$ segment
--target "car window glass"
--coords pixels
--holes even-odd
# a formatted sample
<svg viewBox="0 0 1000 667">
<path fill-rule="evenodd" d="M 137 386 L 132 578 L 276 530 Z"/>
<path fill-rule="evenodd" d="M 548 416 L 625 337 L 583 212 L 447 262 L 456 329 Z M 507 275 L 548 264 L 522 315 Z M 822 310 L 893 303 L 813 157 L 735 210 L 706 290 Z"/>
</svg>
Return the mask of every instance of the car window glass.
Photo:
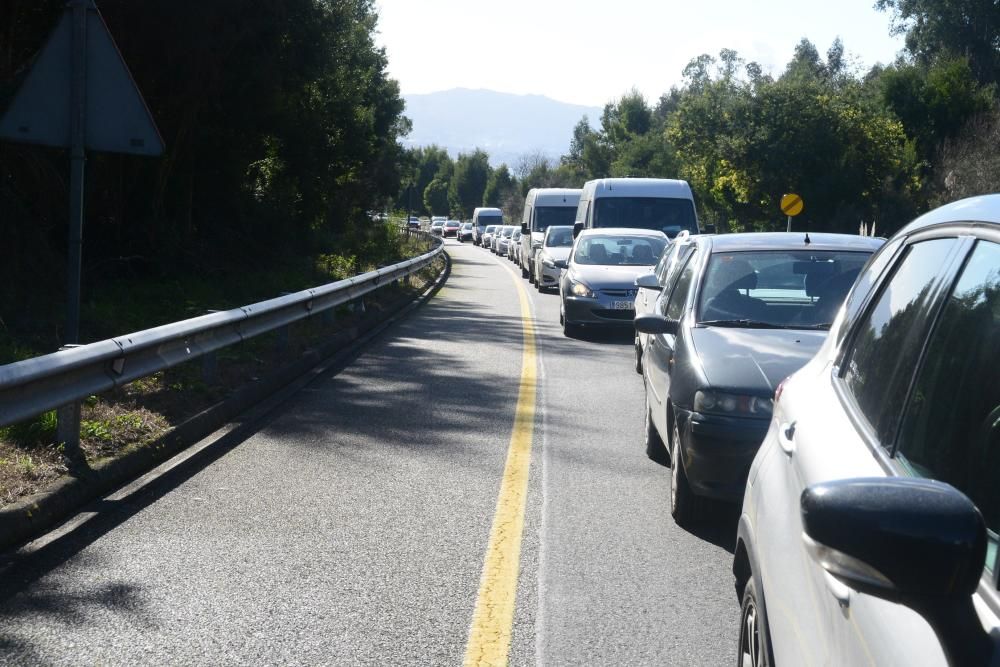
<svg viewBox="0 0 1000 667">
<path fill-rule="evenodd" d="M 632 266 L 653 266 L 664 250 L 667 241 L 661 237 L 649 236 L 591 236 L 581 238 L 574 252 L 574 262 L 578 264 Z"/>
<path fill-rule="evenodd" d="M 956 243 L 956 239 L 938 239 L 914 244 L 906 252 L 893 276 L 888 280 L 874 305 L 861 322 L 851 349 L 845 358 L 843 376 L 847 388 L 882 444 L 889 445 L 892 441 L 913 372 L 918 361 L 925 332 L 931 318 L 930 303 L 932 289 L 949 253 Z"/>
<path fill-rule="evenodd" d="M 1000 244 L 981 241 L 974 250 L 945 306 L 938 324 L 929 342 L 924 362 L 916 380 L 908 408 L 900 428 L 897 457 L 912 474 L 945 481 L 968 495 L 979 508 L 990 531 L 990 556 L 986 562 L 993 567 L 1000 528 L 1000 385 L 997 381 L 997 370 L 1000 366 Z"/>
<path fill-rule="evenodd" d="M 889 262 L 905 239 L 900 237 L 888 243 L 872 256 L 860 273 L 858 278 L 846 299 L 844 306 L 848 323 L 842 326 L 838 334 L 838 344 L 840 344 L 851 327 L 850 323 L 858 314 L 871 287 L 885 269 Z"/>
<path fill-rule="evenodd" d="M 660 302 L 663 316 L 672 320 L 680 320 L 691 284 L 692 284 L 697 263 L 695 259 L 696 253 L 692 251 L 689 255 L 683 269 L 680 273 L 676 283 L 668 298 L 661 298 Z M 668 294 L 665 289 L 664 294 Z"/>
</svg>

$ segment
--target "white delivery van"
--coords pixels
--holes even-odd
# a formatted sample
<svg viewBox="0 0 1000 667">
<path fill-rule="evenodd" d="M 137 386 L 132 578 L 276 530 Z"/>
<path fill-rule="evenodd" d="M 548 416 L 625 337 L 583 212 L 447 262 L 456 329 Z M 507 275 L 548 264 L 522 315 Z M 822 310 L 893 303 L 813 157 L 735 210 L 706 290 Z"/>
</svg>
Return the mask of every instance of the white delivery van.
<svg viewBox="0 0 1000 667">
<path fill-rule="evenodd" d="M 504 224 L 502 211 L 498 208 L 483 207 L 479 207 L 474 209 L 472 221 L 473 223 L 473 239 L 474 245 L 482 245 L 482 236 L 485 231 L 487 225 L 496 225 L 500 226 Z"/>
<path fill-rule="evenodd" d="M 532 188 L 526 197 L 521 226 L 521 237 L 520 264 L 523 276 L 534 282 L 535 271 L 533 263 L 536 250 L 541 247 L 546 229 L 550 226 L 568 226 L 574 223 L 578 203 L 582 191 L 578 189 L 546 188 Z"/>
<path fill-rule="evenodd" d="M 606 178 L 588 181 L 584 184 L 574 220 L 574 236 L 583 229 L 604 227 L 635 228 L 662 231 L 671 239 L 685 229 L 691 234 L 699 234 L 699 227 L 692 192 L 688 183 L 682 180 L 649 178 Z"/>
</svg>

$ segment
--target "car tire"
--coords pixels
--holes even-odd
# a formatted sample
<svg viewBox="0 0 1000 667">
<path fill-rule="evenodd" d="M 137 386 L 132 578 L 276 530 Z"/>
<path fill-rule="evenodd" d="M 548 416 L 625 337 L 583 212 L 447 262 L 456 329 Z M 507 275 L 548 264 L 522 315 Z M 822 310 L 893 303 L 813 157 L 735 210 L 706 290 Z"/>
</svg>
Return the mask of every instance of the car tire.
<svg viewBox="0 0 1000 667">
<path fill-rule="evenodd" d="M 642 348 L 637 334 L 634 341 L 634 353 L 635 359 L 634 368 L 637 374 L 642 375 L 643 371 L 642 360 Z"/>
<path fill-rule="evenodd" d="M 670 466 L 670 456 L 668 451 L 652 420 L 651 407 L 647 396 L 645 402 L 645 442 L 646 454 L 649 459 L 664 466 Z"/>
<path fill-rule="evenodd" d="M 760 597 L 756 588 L 754 577 L 750 576 L 745 584 L 742 598 L 738 650 L 737 659 L 739 667 L 769 667 L 774 664 L 771 654 L 771 646 L 768 632 L 764 607 L 760 603 Z"/>
<path fill-rule="evenodd" d="M 706 508 L 705 499 L 698 496 L 694 493 L 689 484 L 684 467 L 680 449 L 680 434 L 675 415 L 672 422 L 670 458 L 671 464 L 671 514 L 677 524 L 683 526 L 697 524 L 704 520 Z"/>
</svg>

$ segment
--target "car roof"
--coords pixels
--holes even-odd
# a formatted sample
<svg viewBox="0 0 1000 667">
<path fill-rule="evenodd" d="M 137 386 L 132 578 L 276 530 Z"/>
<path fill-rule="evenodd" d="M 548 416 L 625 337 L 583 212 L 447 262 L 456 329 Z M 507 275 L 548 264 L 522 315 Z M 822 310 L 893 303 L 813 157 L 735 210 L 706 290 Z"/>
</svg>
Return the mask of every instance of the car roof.
<svg viewBox="0 0 1000 667">
<path fill-rule="evenodd" d="M 846 234 L 794 232 L 749 232 L 741 233 L 710 235 L 692 235 L 689 241 L 710 246 L 713 252 L 810 249 L 815 250 L 842 250 L 872 252 L 880 247 L 884 243 L 884 239 Z"/>
<path fill-rule="evenodd" d="M 691 188 L 686 181 L 674 179 L 648 178 L 603 178 L 586 182 L 585 188 L 592 188 L 595 196 L 599 197 L 632 196 L 679 198 L 691 198 Z"/>
<path fill-rule="evenodd" d="M 933 225 L 958 222 L 984 223 L 994 225 L 1000 224 L 1000 194 L 988 194 L 960 200 L 937 208 L 919 217 L 901 229 L 900 234 L 910 234 Z"/>
<path fill-rule="evenodd" d="M 638 228 L 627 228 L 602 227 L 581 230 L 579 237 L 600 236 L 643 236 L 667 239 L 668 237 L 662 232 L 658 230 L 649 230 Z"/>
</svg>

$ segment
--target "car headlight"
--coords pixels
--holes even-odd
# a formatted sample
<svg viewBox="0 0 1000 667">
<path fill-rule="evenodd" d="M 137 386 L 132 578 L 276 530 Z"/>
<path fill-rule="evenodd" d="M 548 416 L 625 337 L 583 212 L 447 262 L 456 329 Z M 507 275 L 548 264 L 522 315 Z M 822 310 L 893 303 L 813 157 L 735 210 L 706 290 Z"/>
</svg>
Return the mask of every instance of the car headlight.
<svg viewBox="0 0 1000 667">
<path fill-rule="evenodd" d="M 572 280 L 570 282 L 570 292 L 575 296 L 581 297 L 594 298 L 594 292 L 584 283 Z"/>
<path fill-rule="evenodd" d="M 695 412 L 755 417 L 770 417 L 773 410 L 773 399 L 756 396 L 726 393 L 708 390 L 700 390 L 695 393 L 694 404 Z"/>
</svg>

